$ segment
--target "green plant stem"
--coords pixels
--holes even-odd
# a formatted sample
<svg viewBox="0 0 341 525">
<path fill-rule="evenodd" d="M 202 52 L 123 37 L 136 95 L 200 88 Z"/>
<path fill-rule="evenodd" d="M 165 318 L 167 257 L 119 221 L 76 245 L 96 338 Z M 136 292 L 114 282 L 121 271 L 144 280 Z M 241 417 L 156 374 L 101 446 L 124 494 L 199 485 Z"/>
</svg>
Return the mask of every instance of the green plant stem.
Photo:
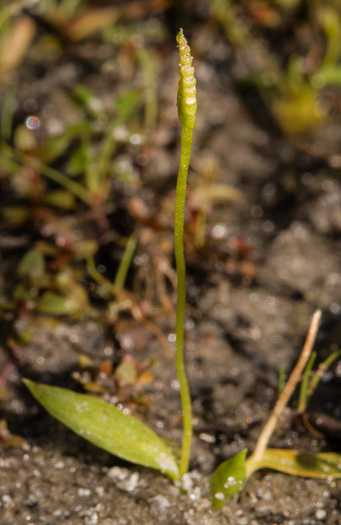
<svg viewBox="0 0 341 525">
<path fill-rule="evenodd" d="M 128 239 L 124 252 L 123 256 L 120 262 L 114 281 L 114 285 L 121 288 L 124 288 L 126 278 L 133 256 L 136 248 L 137 240 L 136 236 L 133 233 Z"/>
<path fill-rule="evenodd" d="M 280 366 L 279 370 L 278 389 L 278 397 L 280 397 L 283 391 L 285 384 L 286 377 L 285 373 L 285 369 L 284 366 Z"/>
<path fill-rule="evenodd" d="M 144 113 L 144 123 L 146 132 L 150 131 L 155 125 L 157 119 L 158 99 L 158 93 L 156 87 L 156 78 L 159 65 L 155 54 L 143 48 L 137 50 L 137 57 L 140 63 L 144 79 L 145 88 L 144 89 L 144 100 L 145 104 Z"/>
<path fill-rule="evenodd" d="M 9 141 L 11 135 L 13 118 L 15 99 L 15 90 L 16 86 L 15 81 L 6 81 L 5 84 L 3 94 L 3 99 L 1 117 L 1 122 L 0 135 L 2 140 L 6 142 Z"/>
<path fill-rule="evenodd" d="M 335 360 L 341 355 L 341 351 L 338 350 L 334 352 L 329 356 L 321 363 L 316 371 L 310 379 L 307 389 L 306 397 L 307 396 L 306 402 L 306 406 L 307 406 L 319 383 L 324 374 Z"/>
<path fill-rule="evenodd" d="M 187 179 L 191 149 L 193 137 L 193 129 L 183 125 L 181 139 L 181 156 L 176 191 L 175 215 L 174 236 L 175 254 L 177 273 L 177 295 L 176 318 L 176 348 L 175 357 L 176 369 L 180 387 L 180 391 L 183 413 L 183 435 L 180 466 L 180 474 L 181 476 L 188 471 L 193 430 L 192 427 L 192 409 L 188 383 L 185 370 L 184 357 L 184 329 L 186 294 L 186 273 L 183 243 L 184 221 L 185 204 Z"/>
<path fill-rule="evenodd" d="M 297 413 L 302 415 L 306 411 L 307 405 L 307 390 L 311 372 L 315 361 L 317 356 L 317 352 L 313 352 L 310 357 L 304 372 L 301 384 L 299 396 L 298 406 Z"/>
</svg>

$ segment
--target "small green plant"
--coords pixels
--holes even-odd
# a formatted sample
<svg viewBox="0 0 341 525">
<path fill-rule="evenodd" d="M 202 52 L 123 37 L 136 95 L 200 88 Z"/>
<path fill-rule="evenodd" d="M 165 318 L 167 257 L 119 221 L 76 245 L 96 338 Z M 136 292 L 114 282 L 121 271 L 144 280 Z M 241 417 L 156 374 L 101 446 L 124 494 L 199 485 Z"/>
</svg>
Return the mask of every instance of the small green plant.
<svg viewBox="0 0 341 525">
<path fill-rule="evenodd" d="M 178 282 L 177 286 L 176 333 L 176 346 L 175 363 L 179 381 L 183 415 L 183 435 L 180 462 L 160 437 L 140 421 L 111 405 L 93 397 L 60 388 L 37 384 L 28 379 L 23 381 L 37 400 L 56 418 L 82 437 L 117 456 L 134 463 L 154 468 L 169 476 L 174 481 L 181 482 L 182 476 L 188 472 L 192 439 L 192 408 L 184 360 L 184 323 L 186 299 L 186 276 L 183 246 L 184 217 L 187 179 L 197 107 L 196 94 L 196 83 L 190 49 L 181 29 L 177 36 L 180 52 L 180 78 L 177 101 L 179 117 L 182 125 L 181 148 L 181 158 L 176 193 L 174 240 Z M 311 477 L 341 477 L 341 454 L 325 453 L 313 455 L 303 455 L 293 450 L 267 449 L 270 438 L 283 411 L 310 357 L 318 328 L 321 312 L 317 311 L 314 315 L 301 356 L 287 383 L 284 387 L 272 414 L 262 432 L 252 455 L 246 460 L 247 450 L 243 450 L 233 457 L 222 463 L 213 474 L 210 486 L 214 508 L 218 509 L 234 494 L 241 489 L 250 475 L 257 470 L 263 468 L 270 468 L 293 474 Z M 122 285 L 135 245 L 135 238 L 131 238 L 127 247 L 125 260 L 117 276 L 116 285 Z"/>
<path fill-rule="evenodd" d="M 336 359 L 341 355 L 341 351 L 337 350 L 330 355 L 320 364 L 316 370 L 312 370 L 317 356 L 317 352 L 313 352 L 310 357 L 303 376 L 299 396 L 298 407 L 297 409 L 298 415 L 303 415 L 306 411 L 308 405 L 312 396 L 316 390 L 319 383 L 324 374 Z"/>
<path fill-rule="evenodd" d="M 181 144 L 181 157 L 176 192 L 174 235 L 174 242 L 177 272 L 178 281 L 177 286 L 176 331 L 176 351 L 175 358 L 183 411 L 184 426 L 180 470 L 181 475 L 185 474 L 188 470 L 192 437 L 192 408 L 187 378 L 184 363 L 184 322 L 186 298 L 186 275 L 183 242 L 184 218 L 187 178 L 193 138 L 193 132 L 196 121 L 197 100 L 196 95 L 196 83 L 190 49 L 181 29 L 177 37 L 180 54 L 180 78 L 177 98 L 178 112 L 182 127 Z"/>
<path fill-rule="evenodd" d="M 340 7 L 334 1 L 318 2 L 303 2 L 302 0 L 278 1 L 268 0 L 260 3 L 256 1 L 242 2 L 235 0 L 212 0 L 212 14 L 222 27 L 229 41 L 242 57 L 240 50 L 252 50 L 254 58 L 252 68 L 246 60 L 244 72 L 237 81 L 254 85 L 280 127 L 288 135 L 294 137 L 307 133 L 330 119 L 332 115 L 321 96 L 327 90 L 340 86 L 341 77 L 340 58 L 340 22 L 341 18 Z M 301 40 L 302 31 L 310 32 L 310 36 L 306 41 L 310 43 L 305 54 L 293 52 L 288 57 L 286 67 L 282 66 L 272 44 L 264 45 L 263 39 L 259 37 L 259 32 L 270 29 L 280 38 L 281 31 L 283 40 L 287 42 L 288 49 L 302 49 Z M 287 29 L 292 26 L 292 37 L 287 37 Z M 293 38 L 292 42 L 288 45 L 289 38 Z"/>
<path fill-rule="evenodd" d="M 25 383 L 35 397 L 51 414 L 73 430 L 98 446 L 128 461 L 155 468 L 167 474 L 174 480 L 178 480 L 188 471 L 192 438 L 192 408 L 184 361 L 184 322 L 186 298 L 186 286 L 185 263 L 183 248 L 184 217 L 187 179 L 197 109 L 196 90 L 196 82 L 190 49 L 181 29 L 177 37 L 180 53 L 180 77 L 177 101 L 179 118 L 182 124 L 181 147 L 181 156 L 176 193 L 174 238 L 175 252 L 178 280 L 177 290 L 178 294 L 176 314 L 176 349 L 175 360 L 180 389 L 184 426 L 180 466 L 171 451 L 155 433 L 135 418 L 125 414 L 116 408 L 94 398 L 63 389 L 36 384 L 26 378 Z M 125 264 L 117 276 L 117 282 L 125 281 Z M 135 247 L 135 239 L 131 239 L 132 251 Z"/>
<path fill-rule="evenodd" d="M 341 477 L 341 455 L 327 452 L 314 454 L 305 454 L 295 450 L 266 448 L 281 416 L 299 381 L 304 370 L 311 370 L 310 363 L 310 357 L 316 337 L 322 311 L 317 310 L 313 316 L 306 340 L 299 359 L 287 382 L 281 391 L 280 396 L 271 414 L 259 436 L 254 452 L 246 459 L 246 449 L 240 452 L 217 467 L 211 479 L 210 488 L 213 501 L 213 506 L 217 509 L 221 508 L 230 497 L 241 489 L 247 480 L 255 471 L 266 468 L 294 475 L 314 478 Z M 306 390 L 303 382 L 301 390 Z M 303 377 L 307 376 L 305 371 Z"/>
</svg>

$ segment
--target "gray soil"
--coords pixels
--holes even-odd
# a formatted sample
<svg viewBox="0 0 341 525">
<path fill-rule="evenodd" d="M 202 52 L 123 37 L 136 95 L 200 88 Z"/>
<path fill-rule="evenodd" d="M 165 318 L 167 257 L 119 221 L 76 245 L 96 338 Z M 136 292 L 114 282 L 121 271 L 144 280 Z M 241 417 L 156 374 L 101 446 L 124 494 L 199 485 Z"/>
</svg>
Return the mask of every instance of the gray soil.
<svg viewBox="0 0 341 525">
<path fill-rule="evenodd" d="M 143 327 L 131 323 L 111 341 L 102 323 L 85 320 L 59 320 L 19 319 L 19 330 L 31 329 L 33 336 L 28 345 L 16 348 L 17 365 L 11 368 L 7 384 L 7 398 L 2 407 L 2 418 L 7 420 L 11 431 L 24 437 L 28 445 L 11 449 L 0 444 L 0 525 L 55 525 L 64 522 L 70 525 L 105 525 L 160 524 L 181 525 L 340 524 L 340 480 L 311 480 L 263 470 L 252 476 L 241 493 L 230 500 L 220 512 L 211 509 L 208 490 L 209 476 L 218 464 L 245 447 L 251 452 L 276 400 L 279 366 L 289 373 L 298 358 L 311 316 L 317 307 L 324 312 L 317 342 L 320 360 L 340 345 L 341 291 L 340 261 L 341 251 L 341 188 L 338 169 L 323 159 L 313 157 L 299 149 L 295 143 L 257 119 L 236 89 L 222 65 L 230 50 L 223 38 L 214 51 L 202 52 L 196 65 L 199 105 L 190 188 L 195 184 L 202 166 L 213 162 L 215 182 L 231 185 L 241 192 L 240 202 L 212 205 L 207 218 L 207 244 L 200 252 L 189 250 L 186 256 L 189 282 L 186 339 L 186 358 L 194 411 L 194 440 L 190 472 L 186 479 L 187 495 L 158 472 L 126 463 L 98 449 L 80 438 L 46 414 L 35 402 L 20 382 L 23 376 L 42 382 L 74 387 L 70 373 L 79 370 L 78 357 L 82 352 L 98 362 L 104 359 L 117 359 L 123 352 L 131 353 L 138 362 L 156 357 L 155 378 L 143 391 L 151 403 L 146 407 L 136 409 L 136 414 L 162 436 L 178 445 L 181 440 L 181 410 L 174 366 L 160 345 Z M 172 141 L 179 136 L 175 104 L 177 77 L 177 52 L 175 47 L 160 73 L 161 131 L 154 138 L 156 146 L 144 175 L 144 194 L 156 209 L 161 206 L 162 192 L 175 182 L 179 150 L 172 150 Z M 294 402 L 287 410 L 271 441 L 273 447 L 295 448 L 303 452 L 340 451 L 340 364 L 336 363 L 326 375 L 309 407 L 310 412 L 323 414 L 329 422 L 320 435 L 312 434 L 296 424 Z M 22 89 L 23 97 L 33 97 L 56 107 L 63 85 L 76 82 L 77 72 L 71 62 L 58 83 L 58 71 L 53 71 L 54 89 L 49 92 L 51 70 L 35 87 L 30 87 L 30 72 L 24 69 L 27 79 Z M 308 139 L 332 150 L 340 137 L 340 129 L 331 124 Z M 98 87 L 99 79 L 90 75 L 81 80 L 94 88 L 110 94 L 110 74 Z M 167 336 L 174 331 L 174 319 L 160 316 L 157 323 Z M 0 370 L 10 366 L 10 354 L 3 345 L 0 349 Z M 193 47 L 200 49 L 200 39 L 207 39 L 207 49 L 213 49 L 207 32 L 194 37 Z M 63 122 L 71 115 L 60 108 L 57 116 Z M 237 239 L 243 241 L 244 253 L 236 248 Z M 1 264 L 5 276 L 8 269 L 5 256 Z M 170 227 L 163 235 L 171 240 Z M 175 305 L 175 294 L 171 291 L 170 298 Z M 142 243 L 137 255 L 143 255 Z"/>
</svg>

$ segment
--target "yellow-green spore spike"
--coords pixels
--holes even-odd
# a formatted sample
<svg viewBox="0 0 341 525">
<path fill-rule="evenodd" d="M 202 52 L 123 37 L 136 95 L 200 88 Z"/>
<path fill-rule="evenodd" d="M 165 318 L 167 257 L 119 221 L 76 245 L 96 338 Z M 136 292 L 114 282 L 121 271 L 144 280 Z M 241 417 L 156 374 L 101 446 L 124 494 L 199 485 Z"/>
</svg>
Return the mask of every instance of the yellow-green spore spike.
<svg viewBox="0 0 341 525">
<path fill-rule="evenodd" d="M 176 38 L 179 45 L 180 63 L 180 76 L 177 99 L 178 113 L 182 126 L 193 129 L 196 122 L 197 101 L 196 94 L 196 80 L 194 76 L 195 71 L 192 62 L 193 58 L 182 29 L 181 28 Z"/>
</svg>

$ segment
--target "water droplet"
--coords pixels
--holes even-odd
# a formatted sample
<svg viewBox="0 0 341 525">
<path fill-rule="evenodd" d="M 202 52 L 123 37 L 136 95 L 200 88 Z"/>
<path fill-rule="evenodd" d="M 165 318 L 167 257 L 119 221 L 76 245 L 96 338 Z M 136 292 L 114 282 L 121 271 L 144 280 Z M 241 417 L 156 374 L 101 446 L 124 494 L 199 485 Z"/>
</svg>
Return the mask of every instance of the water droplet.
<svg viewBox="0 0 341 525">
<path fill-rule="evenodd" d="M 226 227 L 220 224 L 217 224 L 213 227 L 212 232 L 212 237 L 215 239 L 220 239 L 225 238 L 227 234 L 227 230 Z"/>
<path fill-rule="evenodd" d="M 251 208 L 251 213 L 252 217 L 257 218 L 262 217 L 263 213 L 263 208 L 261 206 L 257 205 Z"/>
<path fill-rule="evenodd" d="M 38 117 L 33 115 L 29 115 L 25 120 L 25 123 L 26 127 L 30 130 L 35 130 L 39 129 L 40 125 L 40 121 Z"/>
<path fill-rule="evenodd" d="M 264 232 L 265 233 L 271 233 L 274 229 L 274 223 L 271 221 L 264 221 L 262 224 L 262 229 Z"/>
<path fill-rule="evenodd" d="M 270 296 L 268 296 L 266 300 L 266 303 L 271 306 L 273 306 L 275 304 L 276 300 L 274 297 Z"/>
<path fill-rule="evenodd" d="M 341 309 L 340 305 L 336 303 L 332 303 L 332 306 L 331 304 L 330 309 L 331 313 L 336 314 L 340 313 Z"/>
<path fill-rule="evenodd" d="M 324 87 L 325 83 L 325 79 L 323 75 L 319 74 L 314 74 L 312 78 L 311 77 L 311 82 L 312 86 L 316 89 L 320 89 Z"/>
<path fill-rule="evenodd" d="M 131 135 L 130 140 L 131 144 L 136 145 L 137 145 L 141 144 L 142 140 L 142 139 L 141 135 L 135 133 Z"/>
</svg>

